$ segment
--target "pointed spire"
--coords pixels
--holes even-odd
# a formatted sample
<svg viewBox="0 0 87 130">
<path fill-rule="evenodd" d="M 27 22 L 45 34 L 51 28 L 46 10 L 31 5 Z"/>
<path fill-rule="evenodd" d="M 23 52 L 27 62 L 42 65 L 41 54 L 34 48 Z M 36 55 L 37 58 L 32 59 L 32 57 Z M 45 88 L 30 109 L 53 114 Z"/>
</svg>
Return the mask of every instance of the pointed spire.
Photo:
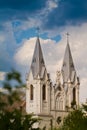
<svg viewBox="0 0 87 130">
<path fill-rule="evenodd" d="M 74 65 L 73 60 L 71 53 L 71 50 L 70 49 L 68 36 L 69 34 L 67 36 L 67 44 L 64 57 L 62 69 L 63 81 L 66 82 L 69 80 L 71 81 L 72 80 L 73 81 L 76 74 Z"/>
<path fill-rule="evenodd" d="M 37 37 L 35 48 L 32 61 L 31 68 L 33 76 L 34 79 L 38 78 L 38 76 L 41 78 L 45 77 L 44 76 L 45 70 L 46 72 L 45 64 L 43 56 L 41 47 L 39 37 Z"/>
</svg>

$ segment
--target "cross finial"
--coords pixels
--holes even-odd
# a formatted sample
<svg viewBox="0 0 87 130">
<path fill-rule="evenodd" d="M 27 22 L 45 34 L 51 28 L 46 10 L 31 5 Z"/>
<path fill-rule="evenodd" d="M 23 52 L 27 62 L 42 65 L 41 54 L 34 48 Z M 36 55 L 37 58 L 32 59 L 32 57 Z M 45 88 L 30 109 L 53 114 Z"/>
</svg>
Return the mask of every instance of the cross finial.
<svg viewBox="0 0 87 130">
<path fill-rule="evenodd" d="M 39 37 L 40 32 L 40 28 L 38 27 L 36 28 L 37 36 Z"/>
<path fill-rule="evenodd" d="M 66 36 L 67 34 L 67 43 L 69 43 L 69 35 L 70 35 L 67 31 Z"/>
</svg>

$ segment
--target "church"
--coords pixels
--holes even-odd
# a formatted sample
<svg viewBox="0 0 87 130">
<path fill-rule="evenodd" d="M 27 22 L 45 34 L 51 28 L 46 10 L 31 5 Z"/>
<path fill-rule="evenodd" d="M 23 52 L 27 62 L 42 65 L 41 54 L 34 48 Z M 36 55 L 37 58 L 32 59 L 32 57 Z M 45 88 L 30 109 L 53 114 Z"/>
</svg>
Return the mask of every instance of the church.
<svg viewBox="0 0 87 130">
<path fill-rule="evenodd" d="M 56 74 L 55 84 L 54 86 L 50 78 L 50 74 L 47 71 L 45 63 L 43 56 L 42 50 L 40 42 L 39 35 L 36 40 L 36 43 L 33 56 L 32 58 L 32 62 L 30 68 L 30 70 L 27 76 L 26 81 L 26 111 L 29 115 L 29 113 L 33 113 L 34 115 L 35 116 L 40 118 L 41 119 L 39 123 L 35 124 L 38 126 L 36 127 L 44 128 L 49 129 L 47 128 L 57 127 L 60 125 L 63 119 L 68 113 L 70 111 L 73 109 L 78 109 L 79 103 L 79 89 L 80 83 L 79 78 L 76 73 L 72 56 L 69 44 L 69 40 L 67 38 L 67 43 L 64 56 L 63 63 L 60 71 L 57 71 Z"/>
</svg>

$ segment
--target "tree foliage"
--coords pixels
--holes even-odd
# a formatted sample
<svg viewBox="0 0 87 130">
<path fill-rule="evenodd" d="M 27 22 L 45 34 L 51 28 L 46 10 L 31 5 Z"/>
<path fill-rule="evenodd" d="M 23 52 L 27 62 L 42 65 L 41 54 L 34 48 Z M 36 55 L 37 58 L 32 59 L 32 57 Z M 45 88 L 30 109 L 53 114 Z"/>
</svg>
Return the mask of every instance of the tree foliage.
<svg viewBox="0 0 87 130">
<path fill-rule="evenodd" d="M 87 105 L 83 105 L 83 107 L 77 110 L 75 110 L 69 113 L 67 117 L 65 117 L 65 118 L 61 127 L 61 128 L 58 129 L 61 130 L 87 130 L 87 114 L 86 116 L 87 112 Z"/>
<path fill-rule="evenodd" d="M 39 121 L 38 120 L 37 118 L 33 118 L 32 115 L 33 114 L 26 114 L 23 110 L 22 112 L 22 108 L 21 104 L 23 103 L 24 99 L 24 91 L 22 91 L 22 88 L 26 86 L 22 83 L 21 76 L 17 71 L 13 70 L 11 71 L 13 72 L 7 73 L 6 78 L 6 79 L 3 84 L 3 88 L 4 90 L 0 92 L 0 130 L 29 130 L 30 127 L 32 129 L 33 124 Z M 15 84 L 14 85 L 14 86 L 11 85 Z"/>
</svg>

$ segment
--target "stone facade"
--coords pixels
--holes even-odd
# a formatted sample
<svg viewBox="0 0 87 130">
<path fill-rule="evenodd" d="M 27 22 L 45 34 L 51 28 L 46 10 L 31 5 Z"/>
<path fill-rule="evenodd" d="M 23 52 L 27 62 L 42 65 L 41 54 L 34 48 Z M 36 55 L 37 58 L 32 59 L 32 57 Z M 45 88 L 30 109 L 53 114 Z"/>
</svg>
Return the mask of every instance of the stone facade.
<svg viewBox="0 0 87 130">
<path fill-rule="evenodd" d="M 62 120 L 68 113 L 71 109 L 71 108 L 76 109 L 78 108 L 79 104 L 79 87 L 80 83 L 76 73 L 72 57 L 68 41 L 67 43 L 63 63 L 61 71 L 57 71 L 56 74 L 56 82 L 54 86 L 51 81 L 50 76 L 47 72 L 43 56 L 41 48 L 40 43 L 39 37 L 37 37 L 36 44 L 33 57 L 29 74 L 27 75 L 26 82 L 27 85 L 26 90 L 26 112 L 28 113 L 32 113 L 38 117 L 40 117 L 42 120 L 36 125 L 42 128 L 46 128 L 55 127 L 59 125 Z"/>
</svg>

